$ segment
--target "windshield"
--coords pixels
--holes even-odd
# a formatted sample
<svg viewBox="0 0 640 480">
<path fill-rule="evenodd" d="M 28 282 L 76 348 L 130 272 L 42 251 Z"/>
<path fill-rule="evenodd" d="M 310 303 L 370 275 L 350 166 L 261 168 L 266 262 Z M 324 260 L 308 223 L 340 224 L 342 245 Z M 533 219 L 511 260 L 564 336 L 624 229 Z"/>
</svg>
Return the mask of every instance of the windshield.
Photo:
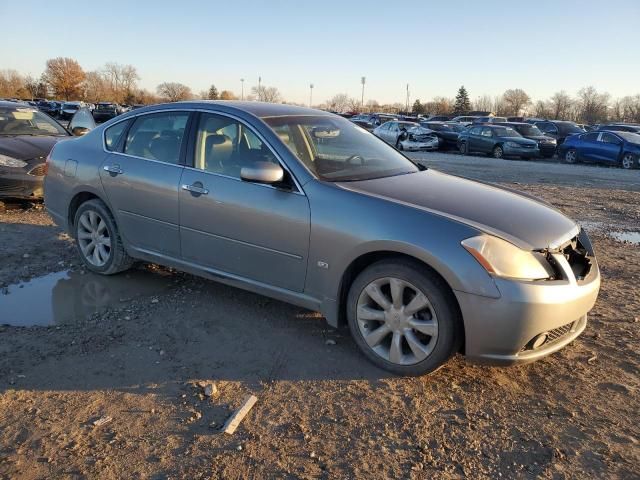
<svg viewBox="0 0 640 480">
<path fill-rule="evenodd" d="M 576 124 L 571 122 L 557 122 L 556 124 L 561 132 L 566 133 L 584 133 L 584 130 Z"/>
<path fill-rule="evenodd" d="M 521 137 L 521 136 L 517 131 L 512 128 L 508 127 L 494 127 L 493 130 L 494 136 L 503 137 Z"/>
<path fill-rule="evenodd" d="M 78 104 L 72 104 L 66 103 L 63 105 L 63 109 L 68 110 L 76 110 L 80 107 L 79 106 Z"/>
<path fill-rule="evenodd" d="M 97 107 L 98 110 L 115 110 L 115 108 L 116 108 L 114 104 L 98 104 Z"/>
<path fill-rule="evenodd" d="M 364 180 L 416 172 L 420 170 L 409 160 L 375 136 L 354 125 L 349 121 L 339 117 L 319 116 L 284 116 L 262 118 L 302 163 L 320 179 L 330 181 L 349 181 Z"/>
<path fill-rule="evenodd" d="M 38 111 L 27 108 L 23 109 L 4 109 L 0 108 L 0 135 L 20 135 L 43 136 L 64 136 L 68 135 L 64 128 L 58 124 L 46 115 Z"/>
<path fill-rule="evenodd" d="M 532 125 L 523 125 L 516 127 L 517 131 L 524 136 L 543 136 L 544 134 L 536 126 Z"/>
</svg>

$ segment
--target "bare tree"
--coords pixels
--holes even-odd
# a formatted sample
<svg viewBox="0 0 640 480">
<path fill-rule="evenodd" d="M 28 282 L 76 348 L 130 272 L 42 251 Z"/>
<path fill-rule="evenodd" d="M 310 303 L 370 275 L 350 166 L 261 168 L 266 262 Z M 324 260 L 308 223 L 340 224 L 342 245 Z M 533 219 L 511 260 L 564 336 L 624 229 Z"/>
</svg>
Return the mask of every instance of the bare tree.
<svg viewBox="0 0 640 480">
<path fill-rule="evenodd" d="M 38 98 L 46 98 L 48 93 L 47 88 L 46 82 L 43 81 L 42 78 L 36 78 L 30 75 L 29 75 L 24 78 L 24 88 L 29 94 L 31 99 Z"/>
<path fill-rule="evenodd" d="M 219 98 L 222 100 L 238 100 L 238 97 L 232 92 L 228 90 L 224 90 L 220 92 Z"/>
<path fill-rule="evenodd" d="M 260 85 L 260 86 L 252 88 L 252 94 L 260 101 L 274 103 L 278 103 L 282 102 L 282 97 L 279 91 L 276 87 L 271 87 Z"/>
<path fill-rule="evenodd" d="M 164 99 L 169 102 L 174 102 L 179 101 L 186 100 L 193 97 L 191 90 L 188 86 L 177 82 L 166 82 L 157 86 L 157 91 L 158 95 Z"/>
<path fill-rule="evenodd" d="M 0 73 L 0 97 L 15 97 L 20 98 L 25 91 L 25 80 L 16 70 L 2 70 Z"/>
<path fill-rule="evenodd" d="M 51 59 L 47 60 L 45 74 L 47 81 L 57 96 L 67 100 L 81 95 L 82 90 L 81 86 L 85 78 L 85 73 L 77 61 L 71 58 L 61 57 Z"/>
<path fill-rule="evenodd" d="M 329 111 L 330 110 L 337 112 L 343 112 L 347 111 L 350 101 L 349 97 L 346 93 L 341 93 L 333 96 L 328 102 Z"/>
<path fill-rule="evenodd" d="M 528 94 L 523 89 L 510 89 L 505 91 L 502 97 L 504 106 L 504 114 L 515 116 L 520 115 L 527 106 L 531 104 L 531 100 Z"/>
<path fill-rule="evenodd" d="M 125 99 L 131 95 L 136 86 L 139 76 L 135 67 L 131 65 L 122 65 L 115 62 L 107 62 L 104 67 L 104 74 L 110 83 L 111 92 L 109 99 L 119 103 L 122 103 Z"/>
<path fill-rule="evenodd" d="M 599 93 L 593 86 L 583 88 L 578 92 L 577 103 L 577 108 L 578 118 L 583 122 L 589 124 L 599 123 L 607 120 L 608 114 L 608 106 L 610 97 L 608 93 Z"/>
<path fill-rule="evenodd" d="M 550 117 L 560 120 L 566 120 L 570 118 L 573 102 L 572 98 L 563 90 L 558 92 L 557 92 L 551 97 L 550 102 Z"/>
<path fill-rule="evenodd" d="M 370 112 L 375 112 L 379 110 L 380 110 L 380 104 L 374 99 L 369 99 L 366 103 L 366 110 Z"/>
<path fill-rule="evenodd" d="M 621 99 L 621 105 L 623 114 L 622 119 L 627 122 L 640 123 L 640 94 L 633 96 L 626 96 Z"/>
<path fill-rule="evenodd" d="M 541 118 L 552 118 L 551 108 L 549 104 L 541 100 L 540 100 L 535 103 L 533 110 L 534 117 Z"/>
<path fill-rule="evenodd" d="M 101 101 L 108 101 L 115 100 L 111 95 L 110 81 L 103 72 L 97 71 L 86 72 L 83 88 L 84 86 L 84 99 L 93 103 Z"/>
<path fill-rule="evenodd" d="M 488 95 L 484 95 L 479 97 L 473 102 L 473 106 L 474 110 L 478 111 L 482 111 L 491 112 L 493 108 L 493 102 L 492 98 Z"/>
</svg>

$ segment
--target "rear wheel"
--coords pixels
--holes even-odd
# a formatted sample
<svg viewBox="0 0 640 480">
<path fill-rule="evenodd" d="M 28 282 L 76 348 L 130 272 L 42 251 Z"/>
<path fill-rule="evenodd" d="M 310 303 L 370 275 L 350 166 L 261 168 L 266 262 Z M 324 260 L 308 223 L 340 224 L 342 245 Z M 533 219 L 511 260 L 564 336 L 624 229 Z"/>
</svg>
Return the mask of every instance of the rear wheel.
<svg viewBox="0 0 640 480">
<path fill-rule="evenodd" d="M 396 143 L 396 148 L 399 150 L 403 150 L 403 147 L 400 139 L 398 139 Z"/>
<path fill-rule="evenodd" d="M 75 215 L 74 222 L 76 243 L 78 251 L 83 262 L 88 269 L 94 272 L 106 275 L 114 274 L 130 268 L 134 260 L 126 253 L 115 221 L 106 205 L 98 199 L 93 199 L 82 204 L 78 209 Z"/>
<path fill-rule="evenodd" d="M 397 374 L 415 376 L 430 373 L 444 364 L 459 348 L 461 336 L 459 329 L 460 321 L 459 312 L 452 295 L 446 284 L 436 275 L 414 263 L 399 259 L 378 262 L 365 269 L 352 284 L 348 297 L 347 313 L 349 326 L 355 341 L 367 358 L 380 367 Z"/>
<path fill-rule="evenodd" d="M 504 155 L 504 152 L 501 146 L 500 145 L 496 145 L 493 149 L 492 152 L 492 156 L 497 159 L 502 159 Z"/>
<path fill-rule="evenodd" d="M 622 168 L 625 169 L 629 169 L 638 168 L 638 160 L 633 154 L 627 153 L 623 156 L 621 163 Z"/>
<path fill-rule="evenodd" d="M 468 153 L 468 149 L 467 142 L 463 141 L 464 142 L 460 142 L 458 147 L 459 151 L 462 155 L 467 155 Z"/>
<path fill-rule="evenodd" d="M 574 149 L 570 149 L 565 152 L 564 158 L 565 162 L 569 164 L 573 164 L 577 163 L 577 151 Z"/>
</svg>

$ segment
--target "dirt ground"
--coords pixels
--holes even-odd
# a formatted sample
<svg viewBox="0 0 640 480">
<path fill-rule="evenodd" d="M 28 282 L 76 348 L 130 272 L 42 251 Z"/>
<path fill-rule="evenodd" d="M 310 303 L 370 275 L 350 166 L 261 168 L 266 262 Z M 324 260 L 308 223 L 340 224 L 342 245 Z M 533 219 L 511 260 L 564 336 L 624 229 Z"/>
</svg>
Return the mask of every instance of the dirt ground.
<svg viewBox="0 0 640 480">
<path fill-rule="evenodd" d="M 318 314 L 236 289 L 158 267 L 144 266 L 107 284 L 81 269 L 70 239 L 56 228 L 42 208 L 20 209 L 0 213 L 0 324 L 18 324 L 31 314 L 49 316 L 36 326 L 0 326 L 0 479 L 36 479 L 79 478 L 121 479 L 218 478 L 594 478 L 621 479 L 640 478 L 640 346 L 640 245 L 618 240 L 611 235 L 640 231 L 639 172 L 613 171 L 613 181 L 607 184 L 607 169 L 571 165 L 585 176 L 605 177 L 597 182 L 540 181 L 548 164 L 538 162 L 537 175 L 516 175 L 520 162 L 504 162 L 498 170 L 489 163 L 473 165 L 480 176 L 542 197 L 585 225 L 594 242 L 603 275 L 602 289 L 585 333 L 567 348 L 535 364 L 504 369 L 468 365 L 460 355 L 429 377 L 399 378 L 373 367 L 358 351 L 346 330 L 331 330 Z M 259 400 L 233 436 L 218 429 L 249 393 Z M 22 291 L 27 311 L 18 320 L 7 302 Z M 421 157 L 463 174 L 465 168 L 442 156 Z M 203 386 L 213 382 L 218 391 L 207 398 Z M 43 278 L 40 288 L 18 281 Z M 92 422 L 107 415 L 112 419 L 99 427 Z"/>
</svg>

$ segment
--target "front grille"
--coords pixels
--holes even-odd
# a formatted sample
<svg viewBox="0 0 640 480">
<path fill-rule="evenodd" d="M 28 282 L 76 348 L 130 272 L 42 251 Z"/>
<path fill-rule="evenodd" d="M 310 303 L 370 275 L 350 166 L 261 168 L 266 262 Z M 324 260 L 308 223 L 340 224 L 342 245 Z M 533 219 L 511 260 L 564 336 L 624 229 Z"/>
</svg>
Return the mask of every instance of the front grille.
<svg viewBox="0 0 640 480">
<path fill-rule="evenodd" d="M 38 176 L 44 176 L 46 172 L 46 164 L 42 163 L 43 164 L 39 164 L 32 169 L 28 172 L 29 175 Z"/>
</svg>

